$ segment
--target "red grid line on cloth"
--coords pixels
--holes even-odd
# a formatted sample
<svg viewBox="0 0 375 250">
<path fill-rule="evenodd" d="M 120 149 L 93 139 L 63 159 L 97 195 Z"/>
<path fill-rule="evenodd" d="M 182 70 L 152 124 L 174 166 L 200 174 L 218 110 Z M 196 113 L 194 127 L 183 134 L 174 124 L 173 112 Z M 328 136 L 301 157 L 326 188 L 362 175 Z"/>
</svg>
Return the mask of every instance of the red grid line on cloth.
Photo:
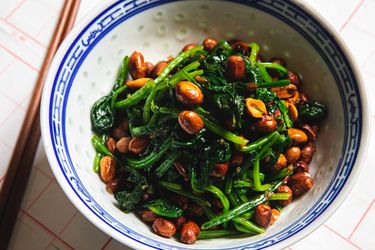
<svg viewBox="0 0 375 250">
<path fill-rule="evenodd" d="M 6 94 L 7 93 L 0 92 L 0 97 L 2 96 L 4 97 L 20 108 L 24 110 L 26 110 L 25 108 L 21 106 L 21 104 L 14 100 L 12 100 L 14 99 Z"/>
<path fill-rule="evenodd" d="M 42 169 L 40 167 L 36 167 L 36 169 L 37 169 L 43 174 L 49 178 L 53 180 L 55 180 L 55 179 L 54 175 L 51 176 Z"/>
<path fill-rule="evenodd" d="M 101 250 L 105 250 L 106 248 L 112 240 L 113 238 L 110 237 L 101 248 Z"/>
<path fill-rule="evenodd" d="M 346 238 L 342 235 L 336 231 L 324 224 L 325 229 L 326 228 L 335 234 L 342 239 L 350 244 L 356 248 L 361 250 L 361 248 L 352 242 L 348 239 Z"/>
<path fill-rule="evenodd" d="M 34 199 L 35 200 L 31 201 L 30 205 L 26 208 L 25 209 L 27 212 L 35 203 L 45 192 L 48 188 L 53 182 L 54 180 L 51 179 L 49 182 L 43 189 Z"/>
<path fill-rule="evenodd" d="M 39 41 L 34 37 L 31 36 L 24 31 L 20 28 L 14 24 L 10 22 L 7 20 L 0 18 L 0 20 L 2 20 L 12 28 L 19 32 L 23 35 L 37 44 L 41 46 L 46 49 L 47 49 L 47 46 Z"/>
<path fill-rule="evenodd" d="M 1 120 L 0 122 L 0 126 L 2 126 L 9 118 L 10 117 L 13 115 L 14 111 L 18 109 L 19 108 L 18 106 L 16 107 L 10 112 L 9 113 L 2 122 Z M 4 143 L 2 143 L 8 147 L 6 148 L 10 148 L 9 146 Z"/>
<path fill-rule="evenodd" d="M 69 225 L 78 214 L 78 209 L 74 214 L 69 220 L 58 233 L 59 236 Z"/>
<path fill-rule="evenodd" d="M 71 248 L 71 249 L 75 249 L 73 247 L 64 240 L 57 235 L 51 230 L 35 218 L 26 211 L 22 209 L 20 210 L 23 211 L 24 215 L 28 216 L 28 217 L 36 223 L 46 231 L 57 239 L 59 240 L 67 246 Z"/>
<path fill-rule="evenodd" d="M 375 198 L 370 205 L 368 207 L 364 213 L 361 217 L 357 224 L 348 238 L 348 239 L 352 239 L 351 238 L 354 234 L 358 228 L 359 226 L 362 222 L 370 210 L 373 205 L 374 205 L 375 201 Z"/>
<path fill-rule="evenodd" d="M 49 5 L 43 1 L 39 1 L 37 2 L 43 5 L 52 11 L 57 12 L 60 10 L 56 9 L 53 7 Z"/>
<path fill-rule="evenodd" d="M 26 2 L 26 0 L 21 0 L 23 1 L 20 1 L 16 7 L 12 10 L 11 10 L 7 16 L 6 15 L 5 20 L 9 18 Z"/>
<path fill-rule="evenodd" d="M 47 28 L 51 21 L 53 24 L 56 20 L 56 16 L 52 16 L 48 21 L 48 22 L 45 23 L 35 36 L 36 37 L 37 37 Z M 48 47 L 45 45 L 41 45 L 46 48 Z M 42 44 L 41 41 L 40 44 Z"/>
<path fill-rule="evenodd" d="M 12 51 L 8 48 L 0 43 L 0 48 L 4 49 L 5 50 L 17 59 L 32 69 L 37 72 L 39 72 L 39 69 L 36 68 L 32 65 L 23 59 L 18 55 L 14 52 Z"/>
<path fill-rule="evenodd" d="M 14 58 L 12 58 L 12 60 L 0 71 L 0 75 L 4 73 L 12 64 L 14 62 Z M 11 56 L 13 57 L 12 54 Z"/>
<path fill-rule="evenodd" d="M 366 66 L 366 65 L 372 58 L 375 54 L 375 49 L 370 53 L 369 54 L 365 59 L 361 66 L 364 67 L 362 66 Z"/>
<path fill-rule="evenodd" d="M 358 26 L 357 24 L 353 23 L 350 24 L 355 27 L 355 28 L 368 35 L 374 38 L 375 38 L 375 34 L 370 32 L 362 27 L 363 26 Z"/>
<path fill-rule="evenodd" d="M 365 1 L 366 0 L 361 0 L 357 6 L 355 8 L 351 14 L 339 30 L 341 32 L 347 25 L 354 16 L 358 11 Z"/>
<path fill-rule="evenodd" d="M 57 235 L 60 236 L 60 235 L 69 225 L 78 214 L 78 212 L 77 210 L 74 214 L 69 220 L 58 233 Z M 50 243 L 48 244 L 47 248 L 51 245 L 52 245 L 54 240 L 55 240 L 60 238 L 54 237 Z"/>
</svg>

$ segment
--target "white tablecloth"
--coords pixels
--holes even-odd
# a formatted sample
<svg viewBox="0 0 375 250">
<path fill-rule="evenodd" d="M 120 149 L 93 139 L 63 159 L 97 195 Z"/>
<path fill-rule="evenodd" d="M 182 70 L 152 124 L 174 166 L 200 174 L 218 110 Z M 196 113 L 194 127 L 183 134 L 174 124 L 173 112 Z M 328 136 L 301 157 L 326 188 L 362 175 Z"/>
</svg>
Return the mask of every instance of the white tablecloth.
<svg viewBox="0 0 375 250">
<path fill-rule="evenodd" d="M 63 1 L 59 0 L 1 0 L 0 5 L 0 155 L 0 186 L 24 117 L 31 93 Z M 17 222 L 10 245 L 10 249 L 124 249 L 127 248 L 100 231 L 81 215 L 69 201 L 56 182 L 49 166 L 43 149 L 40 145 Z M 308 237 L 292 246 L 288 249 L 375 249 L 375 193 L 371 184 L 375 176 L 375 144 L 371 143 L 366 161 L 361 175 L 353 191 L 339 210 L 322 226 Z M 375 0 L 308 0 L 307 2 L 320 12 L 341 34 L 354 54 L 363 74 L 369 93 L 372 109 L 371 121 L 373 129 L 375 125 L 375 74 Z M 78 20 L 95 5 L 101 0 L 82 0 Z M 371 141 L 375 142 L 373 135 Z"/>
</svg>

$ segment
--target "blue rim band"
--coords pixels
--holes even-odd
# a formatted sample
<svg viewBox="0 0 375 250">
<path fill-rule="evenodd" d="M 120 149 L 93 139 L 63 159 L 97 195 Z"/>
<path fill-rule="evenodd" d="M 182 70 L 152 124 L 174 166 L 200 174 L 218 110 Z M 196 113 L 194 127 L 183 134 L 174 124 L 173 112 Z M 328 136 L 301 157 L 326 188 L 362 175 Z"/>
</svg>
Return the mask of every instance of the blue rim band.
<svg viewBox="0 0 375 250">
<path fill-rule="evenodd" d="M 345 135 L 341 158 L 334 175 L 324 194 L 305 215 L 283 230 L 262 240 L 227 249 L 233 249 L 252 248 L 256 249 L 265 248 L 276 244 L 297 233 L 307 226 L 328 208 L 330 203 L 336 198 L 349 177 L 355 162 L 361 138 L 362 112 L 360 96 L 356 81 L 349 63 L 340 47 L 334 39 L 318 21 L 292 2 L 279 0 L 266 1 L 252 0 L 235 0 L 234 2 L 249 6 L 263 11 L 272 15 L 281 20 L 299 32 L 319 53 L 327 64 L 337 84 L 341 97 L 344 114 L 344 123 Z M 68 149 L 65 127 L 67 102 L 69 98 L 69 93 L 76 74 L 85 58 L 100 40 L 113 29 L 129 18 L 145 10 L 164 4 L 176 1 L 176 0 L 133 1 L 119 0 L 102 12 L 84 28 L 71 45 L 63 58 L 55 77 L 50 99 L 49 116 L 50 134 L 55 155 L 66 180 L 79 199 L 100 219 L 115 230 L 137 242 L 158 249 L 171 249 L 175 247 L 141 235 L 127 227 L 107 213 L 94 199 L 87 191 L 81 182 L 74 168 Z"/>
</svg>

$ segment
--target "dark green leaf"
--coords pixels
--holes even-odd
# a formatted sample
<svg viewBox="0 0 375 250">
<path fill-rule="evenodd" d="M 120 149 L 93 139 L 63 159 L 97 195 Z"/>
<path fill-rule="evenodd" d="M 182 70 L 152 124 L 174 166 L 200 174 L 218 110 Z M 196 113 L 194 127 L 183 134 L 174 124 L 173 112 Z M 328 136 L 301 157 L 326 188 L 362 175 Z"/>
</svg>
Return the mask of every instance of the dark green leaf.
<svg viewBox="0 0 375 250">
<path fill-rule="evenodd" d="M 327 107 L 323 104 L 317 101 L 308 101 L 310 102 L 305 102 L 297 106 L 299 117 L 306 122 L 313 123 L 318 123 L 320 122 L 326 117 L 327 113 Z"/>
<path fill-rule="evenodd" d="M 176 218 L 182 215 L 183 214 L 183 210 L 177 206 L 173 204 L 171 204 L 168 200 L 162 199 L 156 199 L 145 204 L 143 207 L 147 208 L 156 214 L 162 216 L 170 218 Z"/>
<path fill-rule="evenodd" d="M 111 102 L 112 98 L 109 96 L 105 96 L 96 101 L 91 109 L 91 122 L 93 131 L 99 134 L 101 134 L 108 133 L 112 127 L 114 123 L 115 117 L 114 111 L 111 107 Z"/>
</svg>

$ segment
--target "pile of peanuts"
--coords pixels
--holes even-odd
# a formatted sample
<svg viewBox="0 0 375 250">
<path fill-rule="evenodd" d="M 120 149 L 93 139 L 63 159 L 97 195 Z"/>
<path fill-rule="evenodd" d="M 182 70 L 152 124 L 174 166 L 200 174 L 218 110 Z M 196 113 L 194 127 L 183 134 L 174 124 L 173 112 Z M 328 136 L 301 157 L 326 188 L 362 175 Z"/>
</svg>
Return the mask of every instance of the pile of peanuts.
<svg viewBox="0 0 375 250">
<path fill-rule="evenodd" d="M 290 119 L 295 122 L 296 128 L 288 128 L 288 134 L 292 141 L 292 146 L 280 155 L 275 165 L 271 167 L 271 172 L 276 173 L 286 168 L 292 168 L 293 174 L 285 178 L 284 184 L 277 189 L 276 193 L 288 193 L 292 196 L 287 200 L 277 202 L 279 206 L 286 206 L 291 203 L 293 199 L 307 192 L 314 184 L 309 172 L 309 167 L 316 149 L 315 142 L 319 129 L 318 125 L 304 123 L 298 120 L 298 111 L 295 105 L 301 101 L 308 101 L 308 96 L 301 91 L 301 82 L 299 76 L 295 72 L 289 71 L 286 78 L 291 82 L 288 86 L 270 89 L 281 99 L 286 101 Z M 164 237 L 172 237 L 178 232 L 182 243 L 193 244 L 197 239 L 201 229 L 196 222 L 181 216 L 173 220 L 162 218 L 149 210 L 142 210 L 140 216 L 144 222 L 152 224 L 152 228 L 155 233 Z M 150 139 L 146 136 L 134 137 L 129 136 L 129 126 L 127 120 L 123 119 L 120 123 L 116 124 L 106 142 L 106 146 L 111 153 L 117 152 L 123 154 L 129 153 L 140 154 L 147 148 Z M 136 51 L 130 56 L 129 69 L 132 80 L 128 80 L 125 84 L 132 89 L 138 89 L 145 85 L 149 80 L 158 77 L 171 59 L 171 57 L 154 65 L 150 62 L 145 62 L 143 55 Z M 278 117 L 282 115 L 278 108 L 273 114 L 267 114 L 267 104 L 258 99 L 246 98 L 245 111 L 254 121 L 250 129 L 256 132 L 267 133 L 276 131 L 279 121 Z M 175 93 L 177 100 L 186 107 L 191 107 L 202 104 L 204 100 L 203 94 L 197 85 L 188 81 L 181 81 L 175 85 Z M 100 162 L 100 177 L 107 186 L 107 191 L 114 194 L 118 187 L 127 184 L 121 183 L 121 175 L 116 173 L 116 161 L 110 156 L 104 156 Z M 199 115 L 191 110 L 185 110 L 179 114 L 178 121 L 182 129 L 189 134 L 196 134 L 204 127 L 204 123 Z M 261 227 L 266 228 L 273 224 L 280 214 L 278 210 L 267 204 L 261 204 L 255 208 L 253 221 Z M 228 58 L 225 75 L 231 81 L 242 79 L 245 73 L 245 63 L 243 57 L 237 55 L 233 55 Z M 216 164 L 209 175 L 219 178 L 225 176 L 230 166 L 234 168 L 242 164 L 244 155 L 238 151 L 234 151 L 230 162 Z M 174 195 L 169 198 L 193 218 L 203 217 L 203 209 L 194 203 L 190 203 L 186 197 Z M 236 50 L 244 54 L 249 51 L 248 45 L 244 42 L 237 40 L 233 40 L 228 43 Z M 182 163 L 176 161 L 173 165 L 186 182 L 189 178 L 187 170 Z M 211 51 L 219 41 L 212 38 L 208 38 L 203 41 L 204 50 Z M 274 57 L 268 61 L 285 66 L 285 62 L 280 57 Z M 211 202 L 218 211 L 223 207 L 219 199 Z M 270 75 L 274 81 L 278 80 L 278 74 L 270 70 Z M 195 44 L 188 44 L 182 50 L 185 51 L 198 46 Z M 255 83 L 248 83 L 248 89 L 256 89 Z M 198 76 L 196 80 L 203 84 L 205 80 Z M 261 55 L 257 56 L 257 61 L 264 61 Z M 146 193 L 144 199 L 149 198 Z"/>
</svg>

